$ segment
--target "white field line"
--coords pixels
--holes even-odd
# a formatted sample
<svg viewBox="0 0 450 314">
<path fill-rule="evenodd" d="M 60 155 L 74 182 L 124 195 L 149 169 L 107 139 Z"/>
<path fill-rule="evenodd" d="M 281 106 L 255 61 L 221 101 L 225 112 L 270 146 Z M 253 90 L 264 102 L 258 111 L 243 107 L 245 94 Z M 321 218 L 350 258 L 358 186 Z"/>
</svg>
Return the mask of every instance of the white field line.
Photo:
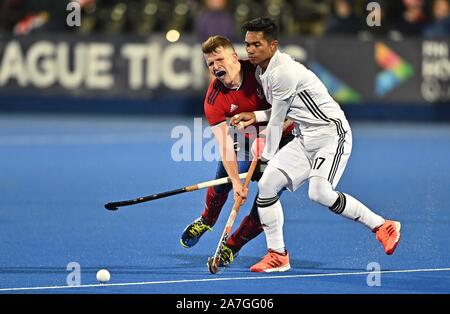
<svg viewBox="0 0 450 314">
<path fill-rule="evenodd" d="M 138 282 L 103 284 L 93 284 L 73 286 L 52 286 L 30 287 L 6 288 L 0 288 L 0 292 L 26 291 L 39 290 L 65 289 L 84 288 L 109 287 L 130 286 L 151 285 L 166 284 L 189 283 L 207 282 L 228 281 L 258 280 L 279 279 L 305 278 L 320 277 L 352 276 L 357 275 L 380 274 L 414 273 L 425 272 L 435 272 L 450 271 L 450 268 L 432 268 L 428 269 L 416 269 L 394 270 L 371 271 L 353 272 L 333 273 L 315 274 L 293 275 L 262 276 L 240 277 L 209 278 L 200 279 L 168 280 L 160 281 Z"/>
</svg>

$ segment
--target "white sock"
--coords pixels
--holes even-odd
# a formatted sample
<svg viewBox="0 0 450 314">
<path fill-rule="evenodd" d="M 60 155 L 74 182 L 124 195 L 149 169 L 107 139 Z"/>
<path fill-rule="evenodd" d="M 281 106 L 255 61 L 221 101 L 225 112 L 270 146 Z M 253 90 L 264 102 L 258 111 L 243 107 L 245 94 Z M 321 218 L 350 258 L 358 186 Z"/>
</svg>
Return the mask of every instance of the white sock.
<svg viewBox="0 0 450 314">
<path fill-rule="evenodd" d="M 381 225 L 385 222 L 384 218 L 378 215 L 372 211 L 362 203 L 350 195 L 344 193 L 340 193 L 345 195 L 345 206 L 340 214 L 345 217 L 360 222 L 366 226 L 371 230 L 373 230 L 377 227 Z"/>
<path fill-rule="evenodd" d="M 281 253 L 285 253 L 285 247 L 283 233 L 283 227 L 284 219 L 283 212 L 281 204 L 278 199 L 274 204 L 266 207 L 258 207 L 258 211 L 261 223 L 263 227 L 265 234 L 268 248 Z"/>
<path fill-rule="evenodd" d="M 309 189 L 308 191 L 310 199 L 323 205 L 329 207 L 330 210 L 347 218 L 360 222 L 372 230 L 386 222 L 382 217 L 376 214 L 359 201 L 351 196 L 338 191 L 334 191 L 330 182 L 320 177 L 311 177 L 309 184 Z"/>
</svg>

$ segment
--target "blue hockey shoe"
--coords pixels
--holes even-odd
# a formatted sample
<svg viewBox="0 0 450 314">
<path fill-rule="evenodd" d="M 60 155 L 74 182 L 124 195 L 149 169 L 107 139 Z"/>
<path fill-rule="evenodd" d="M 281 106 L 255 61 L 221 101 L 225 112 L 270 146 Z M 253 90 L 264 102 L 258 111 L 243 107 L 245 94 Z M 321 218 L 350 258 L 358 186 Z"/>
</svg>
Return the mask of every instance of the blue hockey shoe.
<svg viewBox="0 0 450 314">
<path fill-rule="evenodd" d="M 212 229 L 210 226 L 205 223 L 205 219 L 202 217 L 200 217 L 186 227 L 181 236 L 180 241 L 181 245 L 186 248 L 189 248 L 195 245 L 199 240 L 202 235 L 207 231 L 211 231 Z"/>
</svg>

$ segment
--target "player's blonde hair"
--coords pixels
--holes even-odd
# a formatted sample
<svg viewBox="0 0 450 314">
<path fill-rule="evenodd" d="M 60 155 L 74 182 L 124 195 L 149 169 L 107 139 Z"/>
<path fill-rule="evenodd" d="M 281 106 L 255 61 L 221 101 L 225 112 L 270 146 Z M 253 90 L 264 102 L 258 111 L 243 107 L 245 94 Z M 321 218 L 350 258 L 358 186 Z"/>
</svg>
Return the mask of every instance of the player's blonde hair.
<svg viewBox="0 0 450 314">
<path fill-rule="evenodd" d="M 217 51 L 217 49 L 221 47 L 224 48 L 229 48 L 233 50 L 234 53 L 235 51 L 234 46 L 228 38 L 218 35 L 214 35 L 216 36 L 210 36 L 207 40 L 202 43 L 202 52 L 205 54 L 209 54 Z"/>
</svg>

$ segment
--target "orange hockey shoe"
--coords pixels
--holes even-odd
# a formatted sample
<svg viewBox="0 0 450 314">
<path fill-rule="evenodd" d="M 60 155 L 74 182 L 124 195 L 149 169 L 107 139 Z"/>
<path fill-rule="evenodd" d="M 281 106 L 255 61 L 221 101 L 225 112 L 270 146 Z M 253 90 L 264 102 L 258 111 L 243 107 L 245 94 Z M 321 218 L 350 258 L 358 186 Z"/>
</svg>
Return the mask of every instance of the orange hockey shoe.
<svg viewBox="0 0 450 314">
<path fill-rule="evenodd" d="M 269 249 L 267 254 L 263 257 L 261 261 L 252 266 L 250 269 L 251 272 L 282 272 L 290 270 L 289 255 L 286 250 L 285 254 L 281 254 L 273 250 Z"/>
<path fill-rule="evenodd" d="M 390 255 L 393 254 L 399 242 L 400 238 L 400 233 L 401 225 L 399 221 L 386 220 L 384 224 L 378 227 L 376 231 L 376 238 L 380 241 L 384 248 L 386 254 Z"/>
</svg>

